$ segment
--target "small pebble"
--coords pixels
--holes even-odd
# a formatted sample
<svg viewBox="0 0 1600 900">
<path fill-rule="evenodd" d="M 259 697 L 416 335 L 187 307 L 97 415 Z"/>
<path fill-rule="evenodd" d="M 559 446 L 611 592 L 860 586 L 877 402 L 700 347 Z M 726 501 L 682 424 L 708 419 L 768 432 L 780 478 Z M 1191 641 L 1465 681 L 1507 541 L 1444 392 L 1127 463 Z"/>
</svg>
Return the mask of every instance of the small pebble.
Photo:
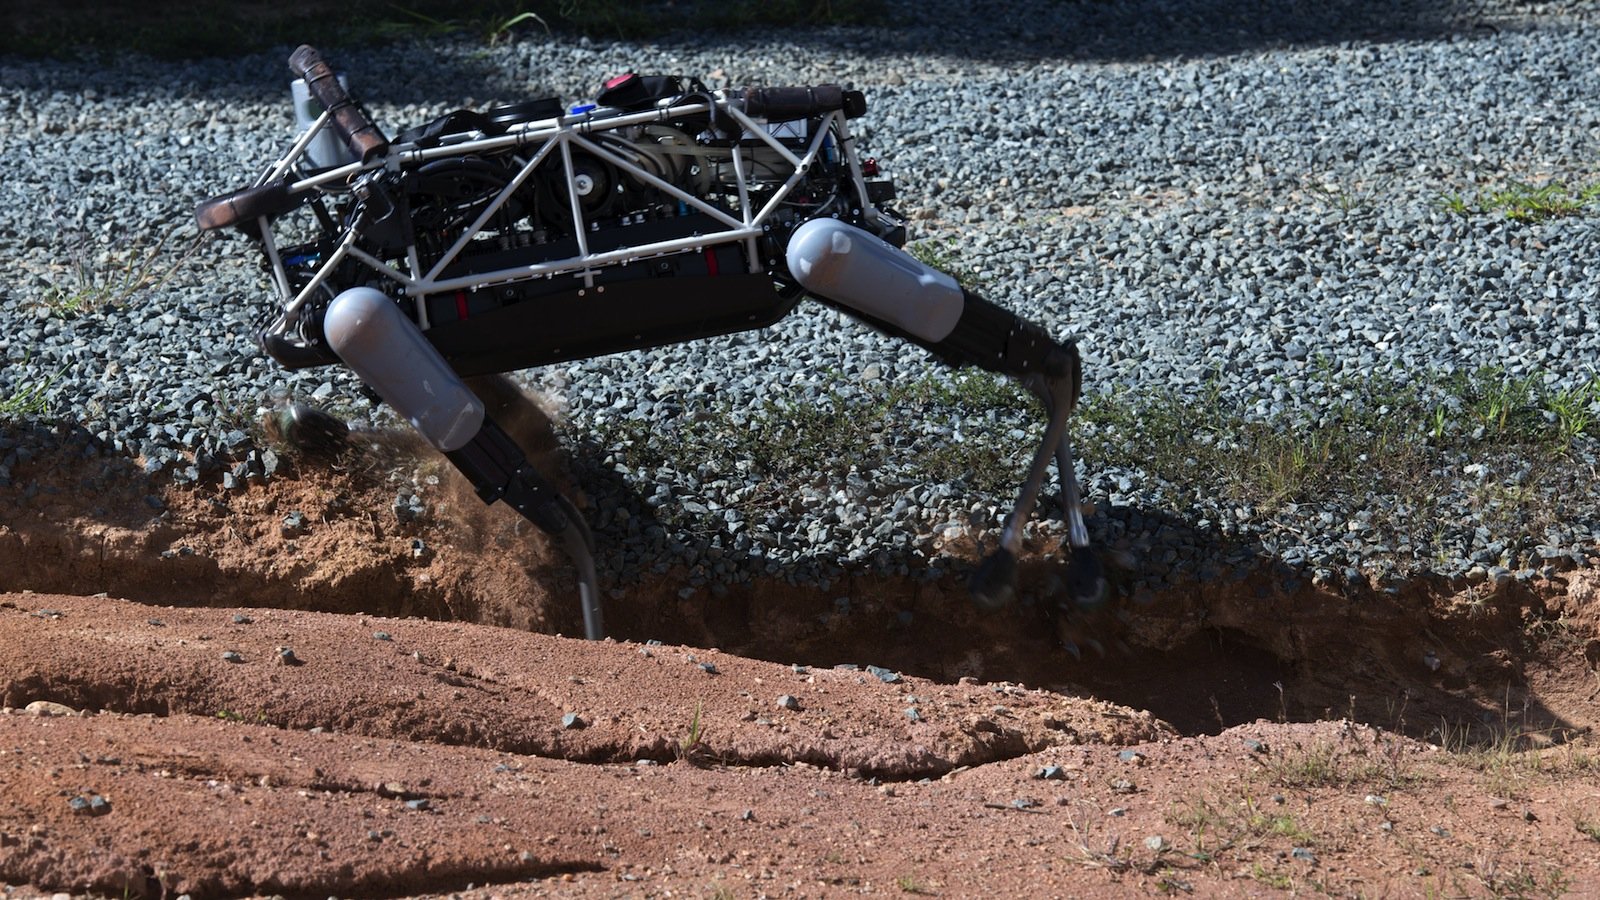
<svg viewBox="0 0 1600 900">
<path fill-rule="evenodd" d="M 869 665 L 866 670 L 881 681 L 888 684 L 893 684 L 901 682 L 902 678 L 900 674 L 889 669 L 873 665 Z"/>
</svg>

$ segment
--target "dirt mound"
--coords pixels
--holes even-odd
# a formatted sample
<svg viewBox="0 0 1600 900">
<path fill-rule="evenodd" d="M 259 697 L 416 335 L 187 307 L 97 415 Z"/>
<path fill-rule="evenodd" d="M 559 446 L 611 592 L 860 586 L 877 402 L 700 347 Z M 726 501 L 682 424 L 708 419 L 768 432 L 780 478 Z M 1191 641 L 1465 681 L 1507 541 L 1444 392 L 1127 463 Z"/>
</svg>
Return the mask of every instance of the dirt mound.
<svg viewBox="0 0 1600 900">
<path fill-rule="evenodd" d="M 568 560 L 505 508 L 486 508 L 430 458 L 373 434 L 363 452 L 318 463 L 285 456 L 271 478 L 159 488 L 131 467 L 98 458 L 33 457 L 0 493 L 0 592 L 0 619 L 0 877 L 13 897 L 63 891 L 129 896 L 665 895 L 829 895 L 848 892 L 1070 895 L 1188 891 L 1209 896 L 1254 895 L 1266 888 L 1353 894 L 1600 894 L 1600 764 L 1591 744 L 1600 690 L 1600 575 L 1589 568 L 1538 581 L 1317 584 L 1269 560 L 1224 579 L 1196 579 L 1143 606 L 1087 624 L 1128 654 L 1066 654 L 1053 622 L 1027 606 L 981 615 L 956 577 L 930 581 L 852 575 L 827 590 L 762 580 L 709 590 L 670 570 L 634 584 L 605 578 L 611 642 L 571 641 L 581 622 Z M 1023 578 L 1048 578 L 1048 560 L 1032 558 Z M 35 703 L 59 704 L 60 717 L 26 712 Z"/>
<path fill-rule="evenodd" d="M 15 708 L 40 699 L 103 712 L 217 717 L 296 730 L 318 728 L 371 737 L 471 746 L 585 762 L 671 761 L 689 752 L 726 765 L 763 766 L 802 763 L 889 780 L 939 777 L 958 767 L 980 765 L 1068 743 L 1136 743 L 1175 734 L 1152 716 L 1092 699 L 1077 699 L 1009 685 L 938 684 L 878 668 L 819 669 L 778 665 L 692 647 L 585 642 L 484 626 L 280 610 L 151 607 L 108 599 L 13 595 L 0 602 L 0 653 L 8 662 L 0 703 Z"/>
<path fill-rule="evenodd" d="M 708 893 L 723 896 L 893 892 L 1038 896 L 1181 891 L 1213 896 L 1258 895 L 1263 887 L 1347 893 L 1530 894 L 1600 886 L 1599 836 L 1600 762 L 1573 744 L 1534 756 L 1486 751 L 1464 757 L 1352 722 L 1244 725 L 1215 736 L 1179 738 L 1146 715 L 1099 702 L 1003 685 L 940 685 L 867 671 L 807 671 L 678 647 L 582 642 L 465 625 L 294 612 L 172 609 L 101 599 L 11 594 L 0 609 L 0 644 L 10 671 L 0 723 L 0 880 L 34 891 L 92 892 L 109 896 L 408 896 L 452 891 L 472 896 Z"/>
</svg>

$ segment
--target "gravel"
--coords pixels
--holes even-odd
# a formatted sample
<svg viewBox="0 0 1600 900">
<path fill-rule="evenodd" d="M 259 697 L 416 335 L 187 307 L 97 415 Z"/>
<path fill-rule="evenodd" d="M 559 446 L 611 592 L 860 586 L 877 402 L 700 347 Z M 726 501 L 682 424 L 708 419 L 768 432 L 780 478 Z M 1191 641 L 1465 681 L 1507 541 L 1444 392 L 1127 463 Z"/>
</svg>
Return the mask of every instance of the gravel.
<svg viewBox="0 0 1600 900">
<path fill-rule="evenodd" d="M 1249 400 L 1261 417 L 1329 409 L 1328 378 L 1394 370 L 1433 375 L 1493 364 L 1557 390 L 1587 383 L 1600 356 L 1600 229 L 1593 214 L 1520 224 L 1495 213 L 1451 213 L 1439 201 L 1533 178 L 1586 180 L 1600 134 L 1600 18 L 1592 3 L 1206 3 L 1190 0 L 1082 4 L 1039 1 L 988 4 L 980 17 L 955 2 L 893 5 L 911 25 L 892 29 L 805 29 L 621 43 L 527 33 L 509 45 L 440 41 L 328 50 L 390 134 L 452 109 L 550 95 L 581 100 L 611 73 L 633 69 L 703 76 L 712 86 L 847 82 L 868 93 L 861 146 L 895 176 L 915 237 L 946 245 L 990 297 L 1081 343 L 1090 392 L 1197 395 L 1219 374 L 1223 400 Z M 103 459 L 99 483 L 136 473 L 233 489 L 277 473 L 278 456 L 251 438 L 250 423 L 286 397 L 331 404 L 363 425 L 390 422 L 342 369 L 283 372 L 254 349 L 251 336 L 270 298 L 256 258 L 242 238 L 197 242 L 191 215 L 196 201 L 246 183 L 292 136 L 284 49 L 266 54 L 178 63 L 132 58 L 57 63 L 0 57 L 0 136 L 13 176 L 0 182 L 0 326 L 1 484 L 42 451 Z M 881 383 L 945 374 L 920 351 L 809 304 L 768 330 L 530 371 L 526 377 L 558 400 L 581 482 L 594 504 L 601 570 L 618 583 L 684 565 L 694 588 L 767 575 L 827 585 L 849 569 L 932 576 L 963 565 L 942 556 L 937 538 L 966 533 L 993 540 L 1011 497 L 919 480 L 911 464 L 950 441 L 990 441 L 1037 423 L 984 410 L 963 421 L 906 418 L 889 438 L 901 459 L 787 497 L 761 499 L 758 472 L 711 470 L 692 458 L 628 470 L 584 438 L 630 417 L 667 436 L 685 409 L 756 405 L 778 388 L 801 401 L 868 396 Z M 1083 460 L 1094 538 L 1131 554 L 1143 590 L 1181 577 L 1226 578 L 1268 567 L 1285 585 L 1432 573 L 1522 578 L 1584 561 L 1600 534 L 1600 499 L 1592 478 L 1542 485 L 1540 468 L 1473 459 L 1424 523 L 1394 494 L 1331 496 L 1270 511 L 1185 497 L 1136 467 L 1107 467 Z M 1560 515 L 1535 523 L 1489 509 L 1482 481 L 1513 491 L 1560 491 Z M 109 290 L 119 302 L 67 313 L 61 300 L 89 283 Z M 426 516 L 428 485 L 402 486 L 394 514 Z M 158 245 L 159 287 L 119 291 Z"/>
</svg>

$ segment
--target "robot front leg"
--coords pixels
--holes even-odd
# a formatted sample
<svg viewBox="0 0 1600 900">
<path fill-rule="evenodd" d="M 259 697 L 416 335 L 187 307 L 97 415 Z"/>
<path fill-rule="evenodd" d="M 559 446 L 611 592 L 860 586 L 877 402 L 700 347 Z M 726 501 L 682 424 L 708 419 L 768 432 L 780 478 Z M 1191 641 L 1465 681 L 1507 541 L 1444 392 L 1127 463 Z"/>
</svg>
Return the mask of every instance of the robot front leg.
<svg viewBox="0 0 1600 900">
<path fill-rule="evenodd" d="M 518 444 L 487 414 L 483 403 L 390 298 L 374 288 L 358 287 L 343 291 L 329 306 L 323 324 L 329 344 L 342 360 L 469 479 L 479 497 L 489 504 L 501 499 L 548 534 L 561 537 L 577 568 L 586 636 L 593 641 L 604 638 L 603 617 L 593 561 L 593 540 L 583 518 L 567 498 L 531 464 Z"/>
<path fill-rule="evenodd" d="M 785 252 L 789 271 L 806 291 L 887 331 L 909 339 L 953 366 L 973 365 L 1016 378 L 1042 400 L 1050 416 L 1045 433 L 1000 539 L 1000 547 L 976 571 L 971 586 L 975 601 L 986 607 L 1005 606 L 1014 596 L 1017 563 L 1024 525 L 1031 515 L 1053 457 L 1062 480 L 1062 503 L 1072 553 L 1066 579 L 1072 602 L 1081 610 L 1103 606 L 1109 593 L 1099 561 L 1090 549 L 1066 424 L 1080 393 L 1081 362 L 1074 344 L 1056 342 L 1039 327 L 961 287 L 950 275 L 929 267 L 867 231 L 834 219 L 813 219 L 795 230 Z"/>
</svg>

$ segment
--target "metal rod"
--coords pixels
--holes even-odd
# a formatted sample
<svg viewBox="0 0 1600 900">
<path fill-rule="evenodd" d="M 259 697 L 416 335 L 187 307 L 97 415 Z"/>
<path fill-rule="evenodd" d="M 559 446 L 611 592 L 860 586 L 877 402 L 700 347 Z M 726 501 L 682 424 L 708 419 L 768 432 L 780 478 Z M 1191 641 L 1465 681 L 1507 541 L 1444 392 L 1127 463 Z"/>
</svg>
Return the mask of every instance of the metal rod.
<svg viewBox="0 0 1600 900">
<path fill-rule="evenodd" d="M 1012 513 L 1005 525 L 1000 541 L 1002 548 L 1014 554 L 1020 553 L 1023 526 L 1032 514 L 1045 479 L 1049 463 L 1064 439 L 1066 422 L 1071 411 L 1066 403 L 1049 402 L 1050 417 L 1042 440 L 1036 452 Z"/>
<path fill-rule="evenodd" d="M 1054 453 L 1063 487 L 1062 505 L 1065 518 L 1068 524 L 1068 537 L 1070 545 L 1076 549 L 1086 548 L 1090 545 L 1085 523 L 1083 519 L 1080 488 L 1075 475 L 1075 464 L 1069 436 L 1063 433 Z"/>
</svg>

